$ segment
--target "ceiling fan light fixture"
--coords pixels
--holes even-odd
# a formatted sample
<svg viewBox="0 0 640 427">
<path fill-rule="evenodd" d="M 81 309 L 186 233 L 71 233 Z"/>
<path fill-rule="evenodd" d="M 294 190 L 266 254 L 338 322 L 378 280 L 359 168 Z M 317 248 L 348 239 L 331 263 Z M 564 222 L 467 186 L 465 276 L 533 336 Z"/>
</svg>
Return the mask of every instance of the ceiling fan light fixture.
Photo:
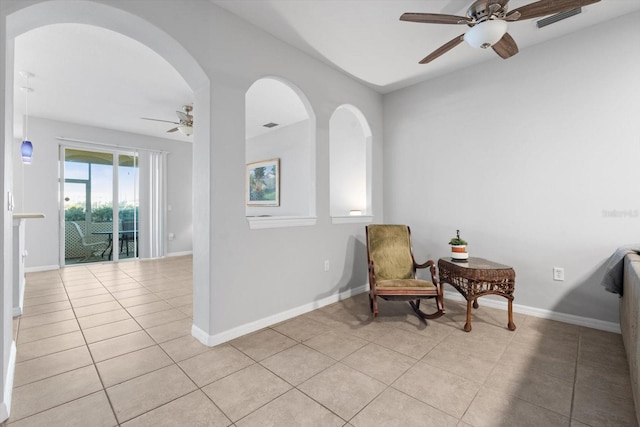
<svg viewBox="0 0 640 427">
<path fill-rule="evenodd" d="M 487 20 L 476 25 L 464 34 L 464 40 L 471 46 L 475 48 L 481 48 L 485 49 L 497 43 L 504 35 L 507 31 L 507 22 L 497 19 L 495 20 Z"/>
<path fill-rule="evenodd" d="M 179 132 L 187 136 L 191 136 L 193 133 L 193 127 L 189 125 L 181 125 L 177 127 Z"/>
</svg>

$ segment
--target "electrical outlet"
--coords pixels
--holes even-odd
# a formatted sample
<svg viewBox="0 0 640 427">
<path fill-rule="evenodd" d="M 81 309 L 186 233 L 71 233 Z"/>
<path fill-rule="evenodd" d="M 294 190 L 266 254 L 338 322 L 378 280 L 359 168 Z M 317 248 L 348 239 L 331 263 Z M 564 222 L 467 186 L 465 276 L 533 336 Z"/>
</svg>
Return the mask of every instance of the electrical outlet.
<svg viewBox="0 0 640 427">
<path fill-rule="evenodd" d="M 330 263 L 329 260 L 325 260 L 324 263 L 324 271 L 329 271 L 330 267 Z"/>
<path fill-rule="evenodd" d="M 554 267 L 553 270 L 553 280 L 558 281 L 564 281 L 564 268 L 556 267 Z"/>
</svg>

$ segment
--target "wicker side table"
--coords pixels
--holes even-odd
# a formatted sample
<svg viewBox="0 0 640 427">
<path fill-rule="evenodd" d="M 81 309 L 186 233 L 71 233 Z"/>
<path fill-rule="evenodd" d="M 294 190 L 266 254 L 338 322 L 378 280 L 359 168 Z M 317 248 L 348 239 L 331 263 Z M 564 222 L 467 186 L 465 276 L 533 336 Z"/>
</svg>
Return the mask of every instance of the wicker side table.
<svg viewBox="0 0 640 427">
<path fill-rule="evenodd" d="M 508 299 L 508 329 L 512 331 L 516 329 L 513 319 L 512 303 L 514 298 L 515 272 L 512 267 L 500 264 L 480 258 L 470 257 L 467 262 L 455 262 L 448 258 L 441 258 L 438 262 L 439 278 L 441 283 L 447 282 L 457 289 L 467 300 L 467 306 L 466 323 L 463 329 L 467 332 L 471 331 L 471 307 L 478 308 L 477 298 L 487 295 L 499 295 Z"/>
</svg>

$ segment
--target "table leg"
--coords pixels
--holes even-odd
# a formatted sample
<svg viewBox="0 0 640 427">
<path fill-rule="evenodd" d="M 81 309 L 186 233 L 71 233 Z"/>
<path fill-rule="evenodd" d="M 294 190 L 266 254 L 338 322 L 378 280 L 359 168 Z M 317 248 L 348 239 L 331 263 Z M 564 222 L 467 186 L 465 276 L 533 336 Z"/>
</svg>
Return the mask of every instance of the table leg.
<svg viewBox="0 0 640 427">
<path fill-rule="evenodd" d="M 513 321 L 513 314 L 512 305 L 512 301 L 510 298 L 508 301 L 508 329 L 512 331 L 516 329 L 516 327 Z"/>
<path fill-rule="evenodd" d="M 472 302 L 471 300 L 467 300 L 467 307 L 466 322 L 464 326 L 465 333 L 466 332 L 470 332 L 472 328 L 471 325 L 471 316 Z"/>
<path fill-rule="evenodd" d="M 101 257 L 104 257 L 104 255 L 110 248 L 111 250 L 111 251 L 109 255 L 109 260 L 111 259 L 112 249 L 112 237 L 109 233 L 108 237 L 108 241 L 107 239 L 108 244 L 103 251 L 101 255 Z"/>
</svg>

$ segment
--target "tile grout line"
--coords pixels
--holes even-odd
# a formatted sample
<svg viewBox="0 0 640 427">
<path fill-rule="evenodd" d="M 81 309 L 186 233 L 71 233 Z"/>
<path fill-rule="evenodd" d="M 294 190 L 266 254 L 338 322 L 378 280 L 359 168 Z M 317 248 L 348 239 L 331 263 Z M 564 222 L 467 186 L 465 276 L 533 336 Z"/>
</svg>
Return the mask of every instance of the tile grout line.
<svg viewBox="0 0 640 427">
<path fill-rule="evenodd" d="M 85 348 L 86 346 L 87 352 L 88 352 L 92 362 L 92 364 L 100 381 L 102 388 L 102 390 L 106 396 L 109 403 L 111 409 L 118 425 L 120 425 L 119 421 L 116 415 L 115 408 L 114 408 L 108 393 L 106 392 L 106 388 L 103 380 L 99 370 L 97 368 L 97 364 L 89 348 L 89 345 L 84 334 L 84 330 L 83 329 L 79 323 L 77 315 L 68 293 L 67 287 L 64 282 L 64 278 L 58 273 L 58 274 L 62 281 L 63 288 L 67 297 L 67 301 L 68 301 L 71 307 L 72 312 L 74 316 L 74 320 L 75 320 L 78 326 L 79 330 L 82 335 L 84 343 Z M 100 392 L 98 391 L 96 392 L 90 393 L 67 402 L 64 402 L 58 405 L 56 405 L 50 408 L 31 414 L 26 417 L 22 418 L 23 419 L 30 417 L 54 408 L 59 407 L 77 400 L 91 395 Z M 88 272 L 96 278 L 102 287 L 102 288 L 106 290 L 109 295 L 113 297 L 113 296 L 110 291 L 101 281 L 99 277 L 95 275 L 93 271 L 92 272 L 90 268 L 86 268 Z M 137 322 L 135 319 L 118 300 L 118 299 L 114 297 L 114 300 L 130 315 L 133 320 Z M 148 337 L 159 347 L 164 351 L 160 345 L 150 336 Z M 61 374 L 75 370 L 74 368 L 73 370 L 60 373 L 46 378 L 49 378 L 54 377 Z M 141 328 L 143 330 L 147 333 L 145 328 L 138 324 Z M 167 357 L 173 362 L 173 360 L 167 353 Z M 53 352 L 55 353 L 50 353 L 52 354 L 59 353 L 57 352 Z M 75 347 L 73 348 L 78 348 L 82 346 L 77 346 L 79 347 Z M 65 334 L 59 334 L 61 335 L 56 335 L 58 336 L 63 335 Z M 140 285 L 144 287 L 144 285 L 140 284 Z M 127 354 L 132 353 L 130 352 L 128 353 L 124 353 Z M 155 372 L 157 370 L 155 370 L 151 372 Z M 92 304 L 95 305 L 100 303 L 95 303 L 97 304 Z M 136 283 L 140 283 L 138 282 L 136 281 Z M 99 288 L 95 288 L 93 289 L 97 289 Z M 89 366 L 91 365 L 87 365 L 85 366 Z M 39 381 L 43 379 L 38 380 Z M 80 286 L 82 285 L 77 285 Z M 126 335 L 128 334 L 123 334 Z M 138 377 L 133 377 L 136 378 Z M 38 381 L 33 381 L 36 382 Z"/>
<path fill-rule="evenodd" d="M 89 348 L 79 323 L 72 304 L 69 298 L 66 287 L 64 284 L 64 280 L 58 270 L 58 275 L 62 281 L 63 288 L 70 304 L 73 315 L 79 330 L 83 338 L 84 344 L 91 359 L 94 368 L 97 374 L 102 386 L 102 391 L 104 391 L 106 396 L 106 391 L 96 367 L 95 366 L 95 362 Z M 100 392 L 100 390 L 93 392 L 59 404 L 49 408 L 44 409 L 28 415 L 22 418 L 16 419 L 10 422 L 24 420 L 47 411 L 55 408 L 60 407 L 69 403 L 96 393 Z M 86 367 L 91 365 L 87 365 L 77 368 L 73 369 L 69 371 L 60 372 L 60 373 L 28 383 L 28 384 L 32 384 L 40 381 L 67 373 L 79 369 Z M 110 407 L 112 403 L 109 401 Z M 27 384 L 25 384 L 18 387 L 21 387 Z M 26 288 L 26 282 L 25 285 Z M 115 418 L 115 412 L 114 415 Z"/>
<path fill-rule="evenodd" d="M 574 369 L 574 375 L 572 391 L 570 409 L 569 415 L 570 419 L 570 424 L 574 417 L 574 409 L 576 393 L 576 386 L 578 374 L 578 369 L 580 352 L 582 341 L 582 335 L 580 332 L 578 335 L 578 345 L 576 351 L 576 361 Z"/>
<path fill-rule="evenodd" d="M 81 326 L 75 311 L 75 308 L 69 299 L 75 318 L 82 335 L 88 353 L 90 357 L 93 364 L 94 371 L 95 371 L 102 387 L 102 391 L 106 397 L 114 418 L 118 426 L 120 425 L 116 412 L 110 397 L 106 390 L 105 384 L 103 379 L 98 369 L 93 355 L 90 349 L 83 329 Z M 104 286 L 89 268 L 88 271 L 97 279 L 104 288 Z M 68 297 L 68 292 L 63 278 L 63 285 Z"/>
<path fill-rule="evenodd" d="M 173 365 L 177 367 L 193 384 L 197 389 L 193 391 L 188 392 L 169 401 L 165 402 L 158 406 L 152 408 L 147 411 L 132 418 L 121 422 L 128 422 L 137 418 L 141 417 L 150 412 L 156 409 L 186 396 L 196 391 L 196 390 L 200 391 L 224 414 L 224 413 L 210 398 L 195 382 L 182 368 L 166 351 L 161 345 L 161 343 L 158 343 L 137 320 L 120 302 L 115 296 L 114 298 L 118 303 L 129 315 L 138 325 L 147 335 L 154 343 L 153 345 L 145 348 L 156 346 L 171 360 L 172 364 L 162 367 L 128 379 L 117 384 L 112 385 L 111 388 L 119 384 L 123 384 L 123 383 L 163 369 Z M 112 404 L 109 395 L 106 391 L 106 388 L 104 388 L 105 394 L 106 394 L 113 412 L 116 420 L 120 425 L 121 423 L 116 414 L 115 409 Z M 131 276 L 129 276 L 138 284 L 151 293 L 155 295 L 154 291 L 147 288 L 144 284 L 140 282 L 136 279 Z M 128 352 L 121 355 L 115 356 L 111 359 L 125 355 L 133 353 L 140 350 L 133 350 L 135 351 Z M 105 287 L 105 288 L 113 298 L 113 295 L 109 289 Z M 96 370 L 100 377 L 100 374 L 96 363 Z M 167 302 L 166 300 L 158 296 L 162 301 Z M 174 309 L 176 309 L 170 303 L 168 304 Z M 153 314 L 152 312 L 147 314 Z M 109 358 L 104 360 L 110 360 Z M 230 420 L 228 416 L 226 417 Z"/>
<path fill-rule="evenodd" d="M 151 346 L 144 348 L 149 348 L 153 346 L 157 346 L 173 363 L 173 364 L 177 366 L 177 363 L 173 360 L 153 337 L 149 335 L 147 331 L 136 319 L 127 309 L 126 307 L 122 305 L 119 299 L 113 295 L 112 291 L 105 286 L 102 282 L 100 278 L 89 268 L 89 270 L 91 273 L 100 283 L 107 292 L 120 306 L 130 317 L 147 335 L 154 344 Z M 97 368 L 97 364 L 95 361 L 87 343 L 87 348 L 91 356 L 94 366 L 102 385 L 105 394 L 107 398 L 115 419 L 119 426 L 121 423 L 118 417 L 110 397 L 99 370 Z M 147 289 L 144 284 L 140 282 L 132 276 L 131 276 L 125 271 L 119 268 L 116 269 L 122 272 L 130 278 L 137 284 L 141 286 L 145 289 Z M 118 384 L 121 384 L 127 381 L 135 379 L 147 374 L 163 369 L 171 365 L 163 367 L 154 370 L 128 379 Z M 157 408 L 152 408 L 150 410 L 138 415 L 132 419 L 134 419 L 147 413 Z M 113 357 L 119 357 L 128 354 L 132 353 L 140 350 L 137 350 L 129 352 Z M 117 337 L 114 337 L 103 340 L 97 342 L 105 341 Z M 175 400 L 179 398 L 184 397 L 184 395 L 173 399 Z M 122 422 L 127 422 L 131 420 L 129 419 Z M 149 290 L 150 293 L 154 293 L 153 291 Z M 170 402 L 166 402 L 162 405 L 169 403 Z M 130 334 L 125 334 L 120 336 L 128 335 Z M 192 382 L 191 378 L 187 376 Z M 117 385 L 115 383 L 112 387 Z M 135 333 L 134 331 L 130 333 Z M 110 360 L 109 358 L 105 360 Z M 193 384 L 197 387 L 195 383 Z M 83 334 L 84 337 L 84 331 Z"/>
<path fill-rule="evenodd" d="M 252 359 L 256 365 L 257 364 L 268 370 L 268 368 L 267 368 L 258 361 L 254 359 L 250 356 L 240 350 L 241 349 L 235 348 L 240 351 L 248 357 Z M 328 410 L 333 413 L 341 419 L 345 420 L 337 414 L 336 414 L 331 410 L 328 408 L 327 408 L 321 403 L 314 399 L 310 396 L 307 395 L 310 399 L 324 407 Z M 336 360 L 332 358 L 334 361 L 334 363 L 328 367 L 323 370 L 322 372 L 330 367 L 335 365 L 336 363 L 340 363 L 344 366 L 348 366 L 349 365 L 345 365 L 342 361 L 338 360 Z M 385 389 L 383 390 L 370 401 L 373 401 L 378 396 L 386 390 L 392 386 L 390 385 L 386 385 L 385 383 Z M 420 362 L 421 359 L 419 359 L 411 358 L 415 361 L 411 367 L 407 369 L 407 371 Z M 306 393 L 305 393 L 296 386 L 291 385 L 293 389 L 294 388 L 297 389 L 297 390 L 306 395 Z M 295 340 L 293 340 L 297 342 L 296 343 L 295 345 L 301 344 L 304 345 L 304 343 L 303 341 Z M 290 338 L 289 336 L 278 331 L 274 330 L 275 333 L 281 334 Z M 355 370 L 371 378 L 373 378 L 374 377 L 371 377 L 365 373 L 361 372 L 357 369 Z M 372 402 L 370 402 L 362 408 L 358 412 L 362 411 L 367 406 Z M 287 381 L 283 378 L 274 373 L 276 376 L 286 382 Z M 368 344 L 374 343 L 374 341 L 368 340 L 367 339 Z M 279 352 L 275 353 L 274 355 L 286 350 L 288 349 L 288 348 L 286 349 L 284 349 Z M 440 342 L 447 337 L 442 337 L 439 342 Z M 359 350 L 355 350 L 350 354 L 352 354 Z M 167 355 L 173 362 L 173 359 L 167 354 Z M 187 377 L 189 376 L 183 371 Z M 201 391 L 202 387 L 198 387 Z M 157 343 L 156 341 L 156 345 L 161 346 Z M 314 376 L 319 374 L 320 373 L 316 373 Z M 176 364 L 177 366 L 177 364 L 174 360 L 174 364 Z M 379 380 L 378 380 L 374 378 L 376 381 L 381 381 Z M 332 330 L 336 330 L 334 329 L 330 329 L 330 331 Z M 108 289 L 106 290 L 109 292 L 110 292 Z M 221 378 L 217 380 L 215 381 L 217 381 L 221 379 Z M 272 402 L 275 398 L 271 400 Z M 268 401 L 265 405 L 269 403 Z M 273 355 L 269 356 L 269 357 L 273 356 Z M 422 357 L 424 358 L 426 355 Z M 104 385 L 103 383 L 103 387 L 104 389 Z M 140 285 L 144 286 L 143 284 Z M 392 349 L 389 350 L 393 351 Z M 211 400 L 210 397 L 209 400 Z M 213 402 L 214 404 L 216 403 L 214 402 Z M 223 411 L 222 411 L 223 413 L 225 412 Z M 166 355 L 166 350 L 165 353 Z M 331 358 L 330 355 L 329 357 Z M 349 356 L 344 356 L 347 357 Z M 94 363 L 95 365 L 95 360 Z M 269 371 L 271 372 L 270 369 Z M 248 413 L 247 416 L 249 415 Z M 142 329 L 144 329 L 143 327 Z M 292 347 L 288 347 L 290 348 Z M 230 373 L 229 375 L 231 375 Z M 137 378 L 136 376 L 135 378 Z M 195 385 L 197 386 L 197 384 Z M 263 404 L 262 406 L 264 406 Z M 219 409 L 221 409 L 220 407 Z M 141 415 L 143 415 L 142 413 Z M 126 308 L 125 309 L 126 311 Z M 134 319 L 135 321 L 135 318 Z M 155 343 L 155 340 L 154 341 Z M 435 349 L 435 346 L 434 347 Z M 179 365 L 178 366 L 179 368 Z M 205 394 L 206 396 L 206 393 Z M 216 406 L 217 408 L 217 405 Z"/>
<path fill-rule="evenodd" d="M 376 341 L 369 338 L 365 339 L 361 338 L 367 342 L 364 346 L 351 352 L 340 360 L 338 360 L 328 355 L 321 351 L 308 346 L 305 342 L 311 339 L 301 340 L 295 339 L 289 335 L 274 329 L 273 330 L 273 325 L 264 329 L 270 329 L 277 333 L 292 339 L 296 342 L 290 347 L 280 350 L 273 354 L 266 357 L 259 361 L 253 358 L 232 344 L 228 344 L 237 350 L 253 361 L 253 362 L 250 366 L 257 365 L 270 372 L 278 378 L 287 383 L 290 387 L 288 390 L 271 399 L 257 408 L 231 424 L 233 425 L 271 403 L 285 394 L 294 389 L 301 393 L 315 403 L 328 411 L 342 421 L 349 422 L 362 412 L 385 392 L 391 388 L 414 400 L 437 410 L 451 416 L 449 413 L 435 407 L 394 387 L 394 385 L 401 376 L 406 374 L 417 365 L 428 357 L 430 353 L 440 345 L 447 337 L 451 336 L 451 332 L 446 336 L 442 337 L 438 341 L 425 355 L 418 359 L 411 357 L 414 361 L 412 365 L 408 368 L 390 384 L 385 384 L 384 389 L 371 399 L 348 420 L 347 421 L 335 412 L 301 390 L 298 387 L 307 381 L 339 363 L 344 366 L 350 367 L 344 363 L 344 359 L 355 353 L 365 346 L 373 343 L 377 345 Z M 332 360 L 332 364 L 308 378 L 297 386 L 295 386 L 262 364 L 268 358 L 284 352 L 298 345 L 301 345 L 307 348 L 318 352 L 330 358 Z M 163 403 L 155 407 L 149 409 L 143 413 L 136 416 L 130 419 L 126 420 L 127 422 L 142 416 L 172 402 L 180 399 L 189 394 L 199 391 L 207 396 L 207 401 L 210 401 L 216 408 L 230 420 L 231 420 L 223 410 L 213 400 L 203 389 L 204 388 L 224 378 L 226 378 L 249 367 L 243 368 L 202 386 L 203 387 L 198 386 L 195 382 L 182 368 L 177 361 L 173 359 L 167 351 L 163 348 L 161 344 L 148 334 L 147 329 L 143 327 L 133 315 L 122 305 L 118 299 L 114 297 L 112 292 L 98 279 L 100 283 L 106 290 L 125 311 L 141 328 L 150 338 L 163 352 L 167 356 L 171 362 L 170 366 L 177 366 L 180 370 L 191 382 L 195 384 L 196 389 L 185 394 Z M 569 415 L 569 422 L 573 421 L 573 416 L 575 396 L 575 388 L 577 380 L 578 363 L 578 359 L 576 356 L 576 361 L 574 367 L 574 375 L 572 387 L 571 407 Z M 502 350 L 498 358 L 498 362 L 493 363 L 491 370 L 492 371 L 496 368 L 500 358 L 504 356 L 510 346 L 514 344 L 516 335 L 517 334 L 510 335 L 507 343 Z M 110 400 L 99 372 L 97 369 L 97 364 L 93 358 L 93 354 L 89 350 L 90 356 L 102 385 L 102 390 L 107 396 L 113 414 L 117 422 L 119 422 L 115 414 L 115 410 Z M 530 402 L 513 394 L 510 395 L 516 398 L 531 405 L 566 417 L 566 416 L 541 405 Z M 453 416 L 459 423 L 469 410 L 473 402 L 478 397 L 478 391 L 476 393 L 460 418 Z M 579 355 L 581 345 L 584 339 L 589 337 L 583 337 L 581 333 L 578 333 L 578 341 L 577 356 Z M 313 336 L 317 336 L 338 331 L 337 326 L 330 326 L 328 330 Z M 148 288 L 142 283 L 135 279 L 133 280 L 152 294 L 156 295 L 155 292 Z M 363 372 L 356 368 L 352 368 L 352 369 L 377 381 L 382 382 L 382 381 Z M 16 340 L 21 331 L 20 319 L 18 323 L 16 335 Z M 79 320 L 72 305 L 72 311 L 76 322 L 79 327 Z M 80 327 L 80 329 L 87 349 L 89 345 L 86 341 L 83 329 Z M 482 386 L 487 383 L 489 377 L 485 377 L 481 385 Z M 99 393 L 99 391 L 75 399 L 69 402 L 71 402 L 85 397 L 95 393 Z M 405 330 L 396 326 L 395 326 L 389 325 L 396 330 Z M 187 360 L 200 356 L 197 354 L 183 360 Z M 143 374 L 126 380 L 127 381 L 147 374 Z M 68 402 L 62 404 L 45 410 L 46 411 L 65 404 Z M 35 413 L 21 419 L 25 419 L 37 414 Z M 178 308 L 169 303 L 172 309 L 176 309 Z M 167 300 L 158 296 L 162 301 L 167 302 Z M 155 372 L 166 367 L 160 368 L 150 372 Z M 67 297 L 68 295 L 66 287 L 63 283 Z M 392 351 L 395 349 L 382 346 Z M 98 276 L 91 272 L 97 279 Z M 125 336 L 129 334 L 124 334 L 118 336 Z M 168 278 L 168 280 L 175 280 L 172 278 Z M 133 352 L 127 352 L 125 354 L 129 354 Z M 45 412 L 43 410 L 37 413 Z M 517 330 L 516 333 L 521 331 Z M 124 273 L 128 275 L 125 271 Z M 526 317 L 524 322 L 526 322 Z M 455 374 L 457 376 L 461 375 Z"/>
</svg>

